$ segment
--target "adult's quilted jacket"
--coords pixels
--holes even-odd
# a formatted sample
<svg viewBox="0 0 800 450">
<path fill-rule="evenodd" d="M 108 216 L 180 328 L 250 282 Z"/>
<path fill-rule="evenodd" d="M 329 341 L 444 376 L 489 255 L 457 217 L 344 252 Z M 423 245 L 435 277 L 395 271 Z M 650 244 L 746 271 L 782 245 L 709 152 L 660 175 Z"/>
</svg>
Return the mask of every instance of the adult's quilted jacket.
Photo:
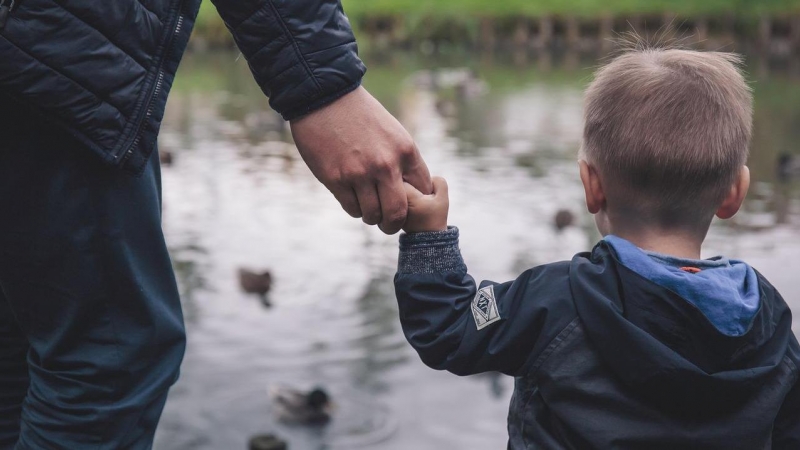
<svg viewBox="0 0 800 450">
<path fill-rule="evenodd" d="M 138 174 L 154 147 L 168 94 L 198 11 L 201 0 L 0 0 L 0 101 L 15 101 L 23 107 L 33 108 L 45 118 L 63 127 L 110 165 Z M 359 87 L 365 68 L 360 59 L 350 25 L 338 0 L 213 0 L 273 108 L 289 121 L 328 103 Z"/>
</svg>

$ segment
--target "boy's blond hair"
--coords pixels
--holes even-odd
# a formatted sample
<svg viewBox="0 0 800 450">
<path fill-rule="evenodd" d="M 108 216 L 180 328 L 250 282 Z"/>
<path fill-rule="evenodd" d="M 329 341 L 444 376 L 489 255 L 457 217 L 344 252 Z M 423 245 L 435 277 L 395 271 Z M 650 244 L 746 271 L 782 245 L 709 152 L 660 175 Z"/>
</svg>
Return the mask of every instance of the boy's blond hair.
<svg viewBox="0 0 800 450">
<path fill-rule="evenodd" d="M 675 49 L 639 49 L 624 53 L 597 71 L 595 78 L 586 91 L 582 156 L 600 172 L 609 204 L 662 227 L 707 226 L 746 162 L 752 130 L 752 94 L 740 71 L 741 57 L 732 53 L 703 52 Z"/>
</svg>

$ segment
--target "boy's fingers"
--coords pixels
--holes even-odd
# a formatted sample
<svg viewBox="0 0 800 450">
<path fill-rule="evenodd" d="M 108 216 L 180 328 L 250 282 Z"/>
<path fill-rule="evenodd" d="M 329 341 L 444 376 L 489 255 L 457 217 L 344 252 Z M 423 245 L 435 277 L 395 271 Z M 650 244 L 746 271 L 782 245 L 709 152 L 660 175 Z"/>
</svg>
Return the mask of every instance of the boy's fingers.
<svg viewBox="0 0 800 450">
<path fill-rule="evenodd" d="M 404 182 L 404 188 L 407 196 L 409 200 L 413 200 L 417 198 L 424 196 L 421 192 L 408 182 Z"/>
</svg>

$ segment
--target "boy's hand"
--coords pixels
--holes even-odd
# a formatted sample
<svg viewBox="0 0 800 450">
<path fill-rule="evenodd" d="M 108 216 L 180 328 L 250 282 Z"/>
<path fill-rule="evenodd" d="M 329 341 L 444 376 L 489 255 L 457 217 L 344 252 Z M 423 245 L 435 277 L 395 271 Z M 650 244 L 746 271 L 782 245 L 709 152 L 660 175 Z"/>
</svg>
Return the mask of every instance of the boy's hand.
<svg viewBox="0 0 800 450">
<path fill-rule="evenodd" d="M 408 211 L 406 220 L 403 230 L 408 233 L 426 232 L 435 231 L 443 231 L 447 229 L 447 222 L 449 206 L 448 187 L 445 179 L 438 177 L 432 178 L 433 186 L 433 193 L 430 195 L 425 195 L 410 184 L 405 183 L 405 189 L 408 200 Z"/>
</svg>

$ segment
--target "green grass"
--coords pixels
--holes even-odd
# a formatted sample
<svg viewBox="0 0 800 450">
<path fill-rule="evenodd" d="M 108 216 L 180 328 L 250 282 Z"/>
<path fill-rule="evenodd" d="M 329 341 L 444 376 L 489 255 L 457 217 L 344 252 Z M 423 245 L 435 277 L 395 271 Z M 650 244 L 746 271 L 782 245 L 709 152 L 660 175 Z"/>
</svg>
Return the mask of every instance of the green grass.
<svg viewBox="0 0 800 450">
<path fill-rule="evenodd" d="M 200 11 L 195 24 L 194 35 L 200 36 L 213 42 L 227 42 L 231 41 L 230 34 L 218 14 L 213 4 L 208 0 L 204 0 L 201 4 Z"/>
<path fill-rule="evenodd" d="M 625 14 L 643 14 L 669 12 L 685 15 L 716 14 L 733 13 L 745 15 L 754 15 L 766 13 L 800 12 L 800 0 L 497 0 L 493 1 L 481 0 L 342 0 L 346 11 L 351 16 L 408 14 L 432 16 L 477 16 L 500 17 L 525 15 L 536 16 L 549 14 L 564 15 L 596 16 L 604 14 L 620 15 Z"/>
<path fill-rule="evenodd" d="M 666 12 L 689 16 L 708 14 L 726 14 L 730 13 L 747 16 L 753 16 L 765 13 L 800 13 L 800 0 L 496 0 L 492 1 L 482 0 L 342 0 L 345 10 L 350 17 L 357 20 L 367 16 L 392 15 L 438 17 L 504 17 L 525 15 L 534 17 L 544 15 L 575 15 L 592 17 L 607 14 L 617 15 L 636 14 L 650 14 Z M 197 26 L 201 29 L 219 26 L 220 21 L 215 9 L 210 0 L 205 0 L 202 4 Z"/>
</svg>

